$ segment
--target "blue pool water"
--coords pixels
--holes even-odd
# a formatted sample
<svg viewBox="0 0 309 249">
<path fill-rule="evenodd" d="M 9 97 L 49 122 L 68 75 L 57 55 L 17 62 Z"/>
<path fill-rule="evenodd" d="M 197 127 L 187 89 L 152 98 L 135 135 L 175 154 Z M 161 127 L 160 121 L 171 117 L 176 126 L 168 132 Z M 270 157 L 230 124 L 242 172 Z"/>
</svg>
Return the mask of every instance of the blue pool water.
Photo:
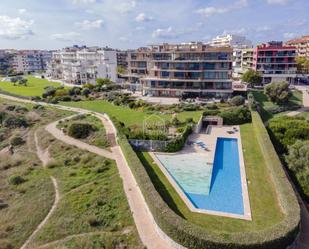
<svg viewBox="0 0 309 249">
<path fill-rule="evenodd" d="M 201 158 L 197 158 L 197 154 L 192 158 L 186 158 L 184 154 L 180 154 L 181 158 L 176 158 L 180 155 L 156 155 L 161 162 L 194 206 L 199 209 L 215 211 L 240 215 L 244 214 L 240 169 L 238 146 L 238 142 L 237 139 L 224 138 L 218 138 L 217 141 L 213 168 L 210 170 L 206 163 L 206 159 L 201 163 Z M 188 179 L 191 179 L 190 183 L 190 187 L 188 187 Z"/>
</svg>

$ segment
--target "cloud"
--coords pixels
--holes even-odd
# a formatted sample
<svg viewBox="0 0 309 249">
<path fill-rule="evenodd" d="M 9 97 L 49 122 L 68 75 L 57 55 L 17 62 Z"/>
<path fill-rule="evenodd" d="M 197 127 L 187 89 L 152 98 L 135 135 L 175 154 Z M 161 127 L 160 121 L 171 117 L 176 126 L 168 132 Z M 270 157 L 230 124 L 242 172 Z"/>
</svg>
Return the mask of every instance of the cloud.
<svg viewBox="0 0 309 249">
<path fill-rule="evenodd" d="M 21 14 L 23 14 L 27 12 L 27 10 L 25 9 L 18 9 L 18 13 Z"/>
<path fill-rule="evenodd" d="M 98 1 L 96 0 L 72 0 L 72 3 L 75 4 L 90 4 L 95 3 Z"/>
<path fill-rule="evenodd" d="M 283 37 L 286 39 L 291 39 L 296 37 L 297 35 L 295 33 L 289 32 L 287 32 L 283 34 Z"/>
<path fill-rule="evenodd" d="M 123 37 L 119 37 L 119 40 L 122 42 L 128 42 L 129 40 L 130 39 L 124 36 Z"/>
<path fill-rule="evenodd" d="M 138 31 L 146 30 L 145 29 L 145 27 L 141 26 L 137 26 L 135 29 Z"/>
<path fill-rule="evenodd" d="M 171 26 L 169 27 L 164 29 L 160 28 L 156 29 L 152 34 L 152 37 L 155 38 L 166 39 L 170 39 L 177 38 L 183 35 L 190 34 L 196 31 L 198 31 L 194 28 L 187 29 L 181 30 L 176 30 L 172 27 Z"/>
<path fill-rule="evenodd" d="M 62 41 L 69 42 L 73 42 L 80 41 L 81 39 L 81 35 L 79 33 L 73 32 L 70 32 L 66 33 L 60 33 L 51 35 L 51 39 Z"/>
<path fill-rule="evenodd" d="M 145 13 L 141 13 L 137 15 L 135 19 L 137 22 L 148 22 L 153 20 L 153 19 L 152 17 L 146 16 L 146 15 Z"/>
<path fill-rule="evenodd" d="M 290 1 L 288 0 L 267 0 L 268 5 L 269 4 L 273 4 L 284 5 L 288 3 Z"/>
<path fill-rule="evenodd" d="M 196 13 L 203 15 L 205 17 L 209 17 L 216 14 L 222 14 L 227 12 L 230 10 L 227 8 L 221 8 L 209 7 L 205 7 L 207 8 L 203 8 L 196 10 Z"/>
<path fill-rule="evenodd" d="M 81 22 L 77 22 L 74 24 L 84 30 L 98 29 L 102 27 L 103 23 L 103 20 L 102 19 L 98 19 L 98 20 L 91 21 L 87 20 L 85 20 Z"/>
<path fill-rule="evenodd" d="M 233 2 L 235 3 L 227 7 L 209 7 L 201 8 L 196 10 L 195 13 L 200 14 L 207 18 L 212 16 L 214 15 L 221 14 L 229 12 L 233 10 L 244 8 L 248 6 L 248 0 L 239 0 L 235 2 Z"/>
<path fill-rule="evenodd" d="M 137 1 L 136 0 L 130 1 L 126 0 L 128 1 L 122 1 L 117 4 L 115 4 L 116 6 L 116 8 L 120 13 L 125 14 L 131 12 L 135 9 L 137 5 Z"/>
<path fill-rule="evenodd" d="M 241 35 L 243 36 L 249 31 L 245 28 L 240 28 L 238 29 L 228 30 L 224 30 L 222 34 L 223 35 L 231 34 L 234 35 Z"/>
<path fill-rule="evenodd" d="M 0 37 L 7 39 L 24 39 L 34 34 L 32 30 L 33 20 L 25 20 L 18 17 L 16 18 L 3 15 L 4 16 L 0 16 Z"/>
</svg>

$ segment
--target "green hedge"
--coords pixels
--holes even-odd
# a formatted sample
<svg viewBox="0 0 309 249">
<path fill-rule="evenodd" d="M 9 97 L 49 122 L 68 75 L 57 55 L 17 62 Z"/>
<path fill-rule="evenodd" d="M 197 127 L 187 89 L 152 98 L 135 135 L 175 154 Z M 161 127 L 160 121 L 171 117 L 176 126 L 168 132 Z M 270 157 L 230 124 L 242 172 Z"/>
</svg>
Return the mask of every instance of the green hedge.
<svg viewBox="0 0 309 249">
<path fill-rule="evenodd" d="M 191 125 L 187 125 L 183 133 L 179 136 L 169 142 L 166 147 L 165 152 L 175 152 L 180 151 L 183 147 L 188 137 L 192 132 L 192 127 Z"/>
<path fill-rule="evenodd" d="M 285 248 L 292 243 L 298 230 L 298 226 L 300 219 L 300 210 L 294 193 L 283 171 L 278 157 L 271 143 L 266 130 L 258 114 L 254 112 L 254 126 L 256 131 L 260 136 L 259 142 L 265 156 L 266 161 L 278 191 L 278 195 L 283 211 L 286 216 L 284 220 L 270 228 L 261 231 L 224 234 L 214 233 L 189 222 L 182 218 L 172 211 L 164 201 L 156 190 L 143 165 L 130 145 L 124 135 L 119 134 L 118 140 L 124 154 L 154 218 L 159 227 L 171 238 L 176 242 L 190 249 L 281 249 Z"/>
</svg>

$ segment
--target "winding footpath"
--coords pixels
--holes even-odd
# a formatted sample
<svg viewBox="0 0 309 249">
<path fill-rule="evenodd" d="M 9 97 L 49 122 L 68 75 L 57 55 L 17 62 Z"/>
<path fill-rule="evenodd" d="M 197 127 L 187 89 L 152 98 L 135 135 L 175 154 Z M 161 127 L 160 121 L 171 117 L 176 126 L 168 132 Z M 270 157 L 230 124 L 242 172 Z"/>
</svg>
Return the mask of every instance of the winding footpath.
<svg viewBox="0 0 309 249">
<path fill-rule="evenodd" d="M 13 101 L 34 104 L 39 104 L 45 106 L 49 106 L 63 110 L 84 114 L 91 114 L 96 116 L 103 122 L 108 136 L 113 137 L 114 143 L 111 154 L 106 151 L 91 145 L 83 143 L 80 141 L 64 135 L 60 130 L 56 128 L 57 124 L 57 121 L 46 126 L 46 130 L 52 135 L 63 142 L 70 144 L 99 155 L 111 156 L 116 162 L 121 179 L 122 178 L 124 190 L 140 237 L 142 242 L 147 249 L 182 249 L 185 247 L 178 245 L 162 232 L 155 222 L 141 191 L 129 167 L 120 147 L 117 143 L 117 132 L 112 122 L 106 114 L 101 114 L 78 108 L 49 104 L 42 102 L 36 102 L 26 99 L 19 98 L 2 94 L 0 94 L 0 98 L 8 99 Z M 26 249 L 26 247 L 22 247 L 21 249 Z M 31 236 L 31 240 L 35 234 Z"/>
<path fill-rule="evenodd" d="M 57 207 L 58 204 L 60 199 L 59 189 L 57 181 L 53 176 L 50 176 L 51 180 L 52 181 L 55 193 L 55 197 L 54 202 L 46 217 L 41 222 L 33 232 L 30 236 L 21 247 L 20 249 L 24 249 L 28 248 L 33 239 L 36 235 L 42 228 L 47 222 Z M 50 160 L 48 149 L 44 151 L 40 148 L 38 140 L 37 134 L 35 131 L 34 137 L 35 141 L 36 151 L 38 157 L 41 161 L 44 168 L 45 168 Z"/>
</svg>

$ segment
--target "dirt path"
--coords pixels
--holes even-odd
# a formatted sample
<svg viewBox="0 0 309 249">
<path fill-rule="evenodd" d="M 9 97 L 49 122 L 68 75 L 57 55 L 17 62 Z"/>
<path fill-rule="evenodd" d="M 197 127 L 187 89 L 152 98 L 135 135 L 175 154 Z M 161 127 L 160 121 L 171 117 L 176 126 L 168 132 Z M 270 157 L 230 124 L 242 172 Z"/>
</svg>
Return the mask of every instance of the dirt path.
<svg viewBox="0 0 309 249">
<path fill-rule="evenodd" d="M 97 147 L 83 142 L 66 135 L 60 130 L 56 127 L 59 121 L 57 121 L 47 125 L 45 129 L 57 139 L 67 144 L 71 145 L 76 146 L 81 149 L 89 151 L 96 154 L 113 160 L 115 159 L 113 153 L 107 150 L 103 149 Z M 61 120 L 64 120 L 68 118 L 65 118 Z"/>
<path fill-rule="evenodd" d="M 155 223 L 152 215 L 147 205 L 139 187 L 131 171 L 119 146 L 115 145 L 112 149 L 112 153 L 91 145 L 85 143 L 65 135 L 56 127 L 58 122 L 54 122 L 46 126 L 46 130 L 52 135 L 61 141 L 91 152 L 101 156 L 106 157 L 106 153 L 108 153 L 109 157 L 115 160 L 120 176 L 123 181 L 124 190 L 131 209 L 136 226 L 140 237 L 144 245 L 149 249 L 169 249 L 174 248 L 166 240 L 162 238 Z M 95 113 L 94 115 L 100 119 L 105 127 L 107 134 L 115 136 L 113 137 L 116 142 L 116 130 L 112 123 L 107 116 Z"/>
<path fill-rule="evenodd" d="M 20 249 L 24 249 L 28 248 L 33 239 L 36 235 L 42 228 L 47 222 L 55 210 L 57 206 L 60 199 L 59 190 L 58 184 L 56 179 L 52 176 L 50 176 L 50 178 L 53 184 L 55 193 L 55 199 L 53 204 L 46 217 L 41 222 L 33 232 L 30 236 L 21 247 Z M 41 161 L 43 165 L 44 169 L 45 168 L 50 160 L 48 149 L 44 151 L 40 148 L 38 141 L 37 133 L 35 132 L 34 136 L 36 148 L 37 155 Z"/>
</svg>

